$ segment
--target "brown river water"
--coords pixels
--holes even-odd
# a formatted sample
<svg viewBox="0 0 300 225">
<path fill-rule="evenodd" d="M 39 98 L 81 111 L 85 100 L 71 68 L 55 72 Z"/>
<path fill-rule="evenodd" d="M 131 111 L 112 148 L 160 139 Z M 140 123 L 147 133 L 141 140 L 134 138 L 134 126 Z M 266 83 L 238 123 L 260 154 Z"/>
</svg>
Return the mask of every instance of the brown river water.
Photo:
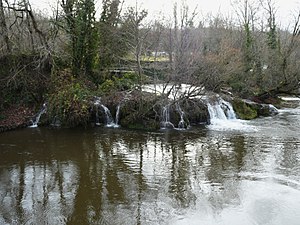
<svg viewBox="0 0 300 225">
<path fill-rule="evenodd" d="M 128 225 L 148 224 L 217 225 L 300 225 L 300 108 L 280 110 L 279 114 L 273 117 L 261 118 L 247 122 L 241 121 L 225 126 L 205 126 L 193 127 L 187 130 L 162 130 L 155 132 L 148 132 L 109 128 L 69 129 L 28 128 L 0 134 L 0 224 L 45 224 L 54 225 L 58 224 L 83 225 L 91 224 Z"/>
</svg>

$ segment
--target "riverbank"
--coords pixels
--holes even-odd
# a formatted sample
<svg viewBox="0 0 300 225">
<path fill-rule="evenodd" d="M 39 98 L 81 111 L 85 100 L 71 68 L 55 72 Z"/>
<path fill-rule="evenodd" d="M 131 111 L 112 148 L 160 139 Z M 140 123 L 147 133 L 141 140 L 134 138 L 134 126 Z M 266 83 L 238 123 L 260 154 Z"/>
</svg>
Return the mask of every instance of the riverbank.
<svg viewBox="0 0 300 225">
<path fill-rule="evenodd" d="M 157 130 L 161 128 L 175 128 L 184 129 L 199 124 L 210 124 L 212 119 L 217 118 L 223 115 L 224 118 L 233 119 L 251 120 L 260 117 L 275 116 L 278 112 L 277 108 L 292 108 L 298 106 L 283 98 L 277 98 L 280 105 L 275 107 L 271 104 L 259 103 L 222 94 L 211 93 L 207 93 L 205 98 L 201 100 L 196 98 L 188 99 L 185 98 L 172 100 L 152 93 L 134 91 L 126 94 L 122 93 L 110 95 L 102 98 L 91 99 L 86 107 L 87 113 L 86 119 L 86 124 L 81 126 L 105 126 L 109 127 L 114 126 L 132 129 L 149 130 Z M 31 107 L 23 105 L 8 107 L 0 113 L 0 133 L 11 130 L 30 126 L 35 117 L 38 117 L 37 123 L 41 124 L 39 120 L 41 113 Z M 42 125 L 53 124 L 53 117 L 47 113 L 43 118 Z M 57 126 L 72 127 L 62 123 L 58 120 Z M 69 117 L 73 117 L 73 112 L 68 112 Z"/>
<path fill-rule="evenodd" d="M 31 120 L 33 117 L 35 113 L 33 109 L 28 107 L 29 106 L 11 106 L 3 110 L 0 115 L 0 132 L 3 132 L 26 127 L 30 125 L 31 125 Z"/>
</svg>

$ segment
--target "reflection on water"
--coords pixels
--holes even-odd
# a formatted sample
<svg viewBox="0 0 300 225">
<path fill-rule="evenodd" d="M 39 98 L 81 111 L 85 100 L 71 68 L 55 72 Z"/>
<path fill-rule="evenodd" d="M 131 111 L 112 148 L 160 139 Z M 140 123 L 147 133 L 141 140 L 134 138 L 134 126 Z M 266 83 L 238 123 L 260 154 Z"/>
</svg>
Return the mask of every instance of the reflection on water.
<svg viewBox="0 0 300 225">
<path fill-rule="evenodd" d="M 0 134 L 0 224 L 153 224 L 226 224 L 230 225 L 251 224 L 290 224 L 300 224 L 300 155 L 299 150 L 300 110 L 283 110 L 277 117 L 257 119 L 249 124 L 257 128 L 252 132 L 234 130 L 222 131 L 210 130 L 206 128 L 194 128 L 184 131 L 141 132 L 118 129 L 101 129 L 53 130 L 44 128 L 20 130 Z"/>
</svg>

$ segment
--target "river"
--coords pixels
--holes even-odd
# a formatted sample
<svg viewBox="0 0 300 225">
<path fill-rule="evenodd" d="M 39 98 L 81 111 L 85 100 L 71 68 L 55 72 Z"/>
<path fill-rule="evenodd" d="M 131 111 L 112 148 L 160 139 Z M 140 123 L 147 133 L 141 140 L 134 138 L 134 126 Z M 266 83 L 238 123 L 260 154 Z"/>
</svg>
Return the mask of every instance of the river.
<svg viewBox="0 0 300 225">
<path fill-rule="evenodd" d="M 193 127 L 187 130 L 162 130 L 155 132 L 145 132 L 130 130 L 109 128 L 69 129 L 29 128 L 0 134 L 0 224 L 52 224 L 85 225 L 89 224 L 130 225 L 138 224 L 223 225 L 300 225 L 300 107 L 292 109 L 282 109 L 277 116 L 256 119 L 248 122 L 238 121 L 227 126 L 205 126 Z"/>
</svg>

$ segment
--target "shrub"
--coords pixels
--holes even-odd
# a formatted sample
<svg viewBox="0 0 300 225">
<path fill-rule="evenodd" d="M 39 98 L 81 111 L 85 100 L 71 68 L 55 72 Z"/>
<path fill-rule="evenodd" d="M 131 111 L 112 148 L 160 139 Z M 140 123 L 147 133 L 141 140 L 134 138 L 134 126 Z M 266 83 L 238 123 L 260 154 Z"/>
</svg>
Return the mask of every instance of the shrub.
<svg viewBox="0 0 300 225">
<path fill-rule="evenodd" d="M 88 87 L 87 87 L 83 81 L 74 78 L 69 71 L 65 70 L 54 78 L 52 91 L 49 95 L 48 100 L 48 112 L 51 118 L 58 117 L 62 123 L 62 124 L 67 126 L 72 127 L 80 125 L 86 125 L 89 120 L 90 114 L 89 109 L 90 105 L 90 101 L 92 94 Z"/>
<path fill-rule="evenodd" d="M 126 73 L 120 77 L 116 76 L 112 76 L 112 78 L 110 79 L 108 79 L 101 84 L 100 89 L 101 91 L 105 93 L 109 93 L 115 91 L 122 91 L 130 89 L 137 83 L 138 79 L 137 74 L 133 72 L 128 72 Z"/>
</svg>

